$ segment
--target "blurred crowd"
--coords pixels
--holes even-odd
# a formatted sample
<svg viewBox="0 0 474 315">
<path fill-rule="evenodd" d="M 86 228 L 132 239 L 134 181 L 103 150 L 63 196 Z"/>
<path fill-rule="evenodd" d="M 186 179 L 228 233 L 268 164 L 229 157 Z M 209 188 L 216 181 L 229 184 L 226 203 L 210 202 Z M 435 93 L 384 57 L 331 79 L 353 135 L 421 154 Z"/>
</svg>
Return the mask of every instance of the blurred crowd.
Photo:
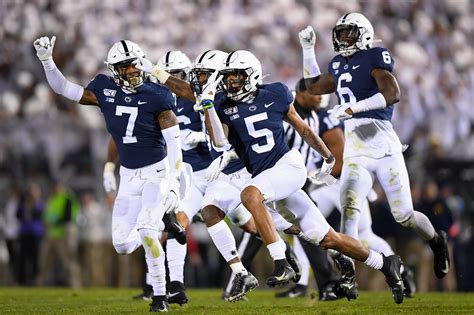
<svg viewBox="0 0 474 315">
<path fill-rule="evenodd" d="M 348 12 L 363 12 L 374 25 L 376 39 L 392 52 L 396 61 L 394 69 L 403 95 L 396 107 L 393 123 L 403 143 L 410 144 L 406 154 L 408 168 L 413 181 L 414 199 L 431 220 L 449 233 L 456 257 L 454 284 L 443 284 L 446 289 L 473 290 L 474 276 L 469 265 L 474 259 L 466 248 L 473 248 L 474 196 L 474 113 L 470 108 L 474 100 L 474 58 L 472 49 L 474 8 L 471 0 L 372 0 L 368 1 L 342 0 L 275 0 L 156 0 L 80 0 L 5 0 L 0 2 L 0 152 L 0 263 L 11 265 L 11 275 L 0 274 L 0 283 L 88 285 L 127 285 L 127 281 L 110 275 L 111 271 L 126 270 L 116 274 L 127 274 L 128 262 L 114 254 L 110 238 L 111 201 L 103 191 L 101 178 L 108 136 L 98 108 L 76 105 L 53 93 L 47 84 L 41 65 L 35 55 L 32 43 L 38 36 L 57 36 L 54 57 L 57 65 L 69 79 L 85 86 L 97 73 L 105 71 L 104 59 L 112 43 L 125 38 L 137 42 L 154 62 L 168 50 L 182 50 L 192 59 L 205 50 L 214 48 L 229 51 L 236 49 L 249 49 L 261 60 L 266 82 L 281 81 L 292 87 L 302 75 L 302 61 L 297 32 L 310 23 L 317 32 L 316 54 L 322 70 L 333 56 L 331 30 L 338 18 Z M 220 269 L 219 256 L 197 224 L 191 260 L 195 266 L 201 264 Z M 415 238 L 399 227 L 387 228 L 388 218 L 382 193 L 380 202 L 374 206 L 374 228 L 387 238 L 392 237 L 398 250 L 403 250 L 404 237 Z M 422 254 L 417 250 L 410 264 L 420 265 Z M 421 279 L 426 289 L 441 288 L 439 283 L 428 285 L 426 279 Z M 62 268 L 57 280 L 52 270 L 59 264 Z M 217 285 L 201 279 L 195 285 Z M 204 278 L 197 273 L 188 277 Z M 331 105 L 337 103 L 333 95 Z"/>
</svg>

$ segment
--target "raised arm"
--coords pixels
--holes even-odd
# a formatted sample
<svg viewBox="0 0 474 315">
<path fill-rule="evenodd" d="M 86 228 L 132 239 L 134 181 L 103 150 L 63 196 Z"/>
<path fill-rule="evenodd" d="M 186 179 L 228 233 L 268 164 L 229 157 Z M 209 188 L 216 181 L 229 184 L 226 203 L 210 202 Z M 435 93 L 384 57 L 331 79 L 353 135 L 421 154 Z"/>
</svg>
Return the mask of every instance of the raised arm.
<svg viewBox="0 0 474 315">
<path fill-rule="evenodd" d="M 336 83 L 331 75 L 327 73 L 321 75 L 321 72 L 315 56 L 314 46 L 316 42 L 316 35 L 312 27 L 308 25 L 305 29 L 299 32 L 299 38 L 303 54 L 303 74 L 306 86 L 309 92 L 309 93 L 319 95 L 332 93 L 336 91 Z"/>
<path fill-rule="evenodd" d="M 191 101 L 195 102 L 195 96 L 191 86 L 188 82 L 172 76 L 158 65 L 154 65 L 151 61 L 136 54 L 137 60 L 135 63 L 136 68 L 150 74 L 156 78 L 160 83 L 165 85 L 174 93 L 179 97 L 182 97 Z"/>
<path fill-rule="evenodd" d="M 56 38 L 54 35 L 51 40 L 47 37 L 42 37 L 34 41 L 34 45 L 38 57 L 42 63 L 48 83 L 55 93 L 59 94 L 73 101 L 86 105 L 99 105 L 97 98 L 91 91 L 85 89 L 81 86 L 66 79 L 53 61 L 52 54 Z"/>
</svg>

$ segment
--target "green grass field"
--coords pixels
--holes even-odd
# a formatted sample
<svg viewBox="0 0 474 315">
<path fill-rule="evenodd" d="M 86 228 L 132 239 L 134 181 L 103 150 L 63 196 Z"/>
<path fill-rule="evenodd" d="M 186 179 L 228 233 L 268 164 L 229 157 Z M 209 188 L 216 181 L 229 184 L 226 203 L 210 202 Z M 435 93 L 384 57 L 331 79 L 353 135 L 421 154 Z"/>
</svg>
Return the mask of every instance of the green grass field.
<svg viewBox="0 0 474 315">
<path fill-rule="evenodd" d="M 287 299 L 277 299 L 273 297 L 275 291 L 265 290 L 259 290 L 248 294 L 249 301 L 241 301 L 234 304 L 220 300 L 221 290 L 188 290 L 190 302 L 182 307 L 175 305 L 171 306 L 170 313 L 195 314 L 331 314 L 337 313 L 350 314 L 390 314 L 394 313 L 413 314 L 474 314 L 474 294 L 448 293 L 429 293 L 417 294 L 413 299 L 405 299 L 404 304 L 398 305 L 394 304 L 389 292 L 360 292 L 359 298 L 354 301 L 341 300 L 330 302 L 320 302 L 309 298 Z M 132 296 L 140 291 L 137 289 L 87 289 L 77 290 L 58 288 L 20 288 L 2 287 L 0 291 L 0 314 L 119 314 L 148 314 L 148 302 L 132 300 Z"/>
</svg>

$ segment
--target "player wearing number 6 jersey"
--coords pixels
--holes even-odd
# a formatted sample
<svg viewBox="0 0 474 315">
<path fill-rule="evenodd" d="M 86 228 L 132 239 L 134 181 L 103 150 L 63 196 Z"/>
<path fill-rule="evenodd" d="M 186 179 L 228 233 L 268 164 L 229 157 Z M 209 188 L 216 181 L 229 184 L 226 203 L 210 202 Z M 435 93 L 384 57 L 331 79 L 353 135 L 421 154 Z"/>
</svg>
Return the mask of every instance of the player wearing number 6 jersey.
<svg viewBox="0 0 474 315">
<path fill-rule="evenodd" d="M 314 54 L 315 34 L 311 25 L 299 33 L 300 41 L 303 49 L 304 75 L 308 91 L 313 94 L 324 94 L 337 92 L 340 103 L 331 111 L 337 118 L 344 120 L 345 132 L 345 141 L 340 198 L 343 216 L 342 225 L 343 231 L 352 236 L 357 235 L 357 228 L 362 207 L 372 186 L 372 174 L 376 175 L 385 192 L 395 220 L 403 226 L 414 229 L 424 240 L 428 241 L 434 253 L 434 271 L 438 278 L 444 277 L 449 270 L 449 257 L 445 232 L 436 233 L 429 219 L 422 213 L 414 210 L 410 190 L 408 175 L 402 152 L 402 146 L 390 122 L 395 103 L 399 101 L 400 90 L 393 72 L 394 59 L 386 48 L 372 47 L 375 32 L 370 22 L 361 13 L 347 13 L 338 20 L 333 30 L 333 43 L 335 51 L 339 53 L 329 64 L 327 73 L 321 74 Z"/>
<path fill-rule="evenodd" d="M 81 104 L 98 106 L 104 116 L 107 128 L 116 143 L 121 163 L 120 172 L 121 179 L 112 214 L 112 234 L 113 244 L 118 254 L 129 254 L 143 244 L 150 279 L 154 293 L 150 311 L 168 311 L 165 287 L 166 283 L 165 274 L 164 253 L 158 238 L 158 226 L 165 212 L 175 211 L 179 203 L 179 177 L 181 170 L 182 158 L 179 127 L 177 119 L 173 111 L 175 99 L 167 87 L 144 80 L 146 75 L 133 64 L 137 55 L 144 56 L 143 52 L 139 46 L 131 41 L 125 40 L 115 43 L 109 51 L 106 63 L 113 76 L 98 75 L 84 88 L 67 80 L 57 68 L 52 58 L 52 52 L 56 38 L 42 37 L 34 42 L 34 46 L 43 65 L 48 82 L 55 92 Z"/>
</svg>

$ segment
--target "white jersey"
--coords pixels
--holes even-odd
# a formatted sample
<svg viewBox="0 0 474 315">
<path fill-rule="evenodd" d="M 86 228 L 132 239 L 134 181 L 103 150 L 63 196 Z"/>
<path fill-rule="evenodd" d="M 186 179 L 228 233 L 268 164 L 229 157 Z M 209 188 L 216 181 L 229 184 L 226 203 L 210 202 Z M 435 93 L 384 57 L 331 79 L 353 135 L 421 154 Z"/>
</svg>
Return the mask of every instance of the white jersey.
<svg viewBox="0 0 474 315">
<path fill-rule="evenodd" d="M 402 151 L 402 145 L 389 120 L 385 120 L 370 118 L 359 118 L 355 119 L 349 119 L 344 122 L 345 131 L 345 136 L 344 159 L 351 157 L 361 156 L 365 156 L 373 158 L 380 158 L 403 152 Z"/>
</svg>

